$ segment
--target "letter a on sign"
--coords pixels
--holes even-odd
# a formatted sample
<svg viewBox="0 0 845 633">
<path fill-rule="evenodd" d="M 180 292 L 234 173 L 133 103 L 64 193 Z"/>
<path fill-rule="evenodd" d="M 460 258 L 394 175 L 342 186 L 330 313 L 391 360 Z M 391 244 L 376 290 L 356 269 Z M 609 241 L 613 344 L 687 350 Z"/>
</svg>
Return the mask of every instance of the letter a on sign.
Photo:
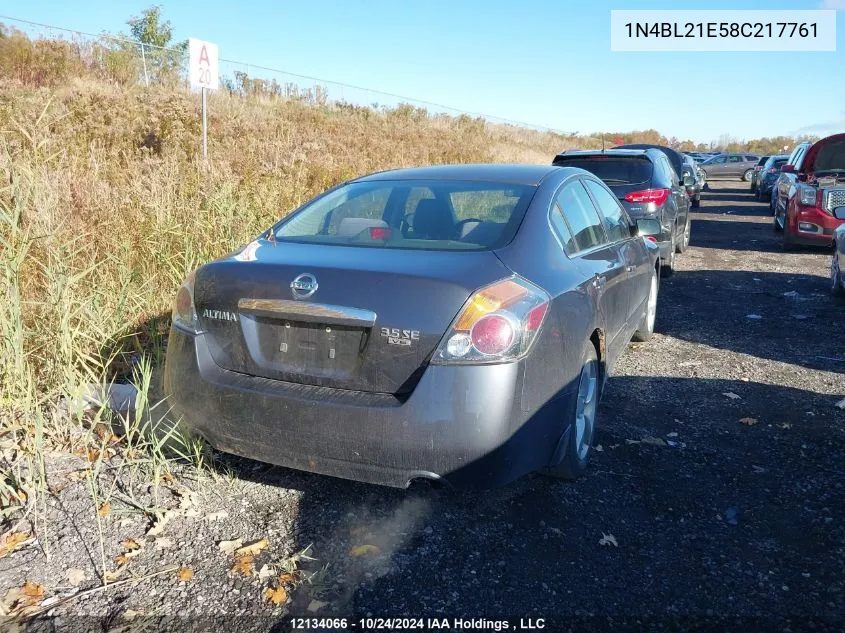
<svg viewBox="0 0 845 633">
<path fill-rule="evenodd" d="M 189 37 L 189 74 L 190 84 L 193 89 L 205 88 L 216 91 L 219 87 L 219 69 L 218 46 L 213 43 Z"/>
</svg>

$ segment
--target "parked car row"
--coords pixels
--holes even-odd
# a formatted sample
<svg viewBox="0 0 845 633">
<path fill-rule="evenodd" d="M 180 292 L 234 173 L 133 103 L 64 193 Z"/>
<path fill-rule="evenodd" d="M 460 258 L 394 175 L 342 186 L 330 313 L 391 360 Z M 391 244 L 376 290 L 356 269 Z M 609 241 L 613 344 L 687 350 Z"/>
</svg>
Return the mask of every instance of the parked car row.
<svg viewBox="0 0 845 633">
<path fill-rule="evenodd" d="M 588 171 L 601 179 L 621 202 L 630 217 L 637 219 L 652 218 L 659 221 L 662 230 L 655 238 L 660 251 L 662 274 L 665 278 L 673 274 L 676 255 L 685 251 L 689 244 L 691 233 L 690 203 L 686 187 L 693 184 L 690 180 L 683 181 L 683 158 L 676 152 L 669 154 L 663 149 L 651 146 L 622 146 L 609 150 L 584 150 L 564 151 L 554 158 L 553 165 L 575 167 Z M 670 157 L 677 161 L 677 169 L 670 161 Z"/>
<path fill-rule="evenodd" d="M 767 157 L 756 177 L 755 198 L 761 202 L 767 202 L 773 221 L 774 230 L 782 234 L 784 250 L 797 246 L 835 246 L 831 264 L 831 291 L 835 294 L 845 294 L 845 178 L 845 133 L 830 136 L 814 142 L 808 141 L 798 144 L 789 155 L 775 155 Z"/>
<path fill-rule="evenodd" d="M 220 450 L 301 470 L 400 487 L 419 480 L 445 480 L 455 484 L 493 486 L 537 470 L 569 479 L 582 475 L 590 458 L 602 388 L 631 339 L 648 340 L 654 331 L 662 260 L 671 271 L 671 260 L 689 243 L 689 220 L 685 187 L 663 152 L 647 149 L 584 153 L 565 166 L 509 165 L 440 166 L 380 172 L 344 183 L 303 204 L 237 252 L 201 266 L 187 277 L 176 295 L 165 370 L 165 391 L 185 433 L 200 435 Z"/>
<path fill-rule="evenodd" d="M 710 180 L 724 178 L 738 177 L 747 182 L 751 182 L 756 166 L 760 161 L 760 157 L 752 154 L 737 154 L 720 154 L 709 158 L 700 163 L 700 167 L 704 173 L 705 179 Z"/>
</svg>

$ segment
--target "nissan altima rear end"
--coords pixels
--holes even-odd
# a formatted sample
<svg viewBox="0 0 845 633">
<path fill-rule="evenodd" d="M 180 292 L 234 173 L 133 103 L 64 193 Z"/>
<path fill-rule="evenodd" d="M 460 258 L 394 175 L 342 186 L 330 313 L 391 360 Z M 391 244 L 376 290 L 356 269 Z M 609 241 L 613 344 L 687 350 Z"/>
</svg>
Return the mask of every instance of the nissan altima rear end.
<svg viewBox="0 0 845 633">
<path fill-rule="evenodd" d="M 585 343 L 606 325 L 598 323 L 592 279 L 563 253 L 549 226 L 550 197 L 571 170 L 528 166 L 469 166 L 390 171 L 346 183 L 315 198 L 236 253 L 198 268 L 177 292 L 166 363 L 165 388 L 182 425 L 223 451 L 302 470 L 404 488 L 416 479 L 444 479 L 454 483 L 495 485 L 566 460 L 577 407 L 594 417 L 581 430 L 580 442 L 589 442 L 604 369 L 599 355 L 618 356 L 619 346 L 585 357 Z M 641 277 L 635 292 L 630 273 L 620 282 L 617 301 L 624 302 L 609 328 L 626 336 L 631 298 L 636 298 L 640 330 L 648 330 L 650 283 L 655 257 L 644 239 L 630 237 L 639 250 Z M 564 474 L 578 475 L 578 459 L 574 468 L 564 465 Z"/>
</svg>

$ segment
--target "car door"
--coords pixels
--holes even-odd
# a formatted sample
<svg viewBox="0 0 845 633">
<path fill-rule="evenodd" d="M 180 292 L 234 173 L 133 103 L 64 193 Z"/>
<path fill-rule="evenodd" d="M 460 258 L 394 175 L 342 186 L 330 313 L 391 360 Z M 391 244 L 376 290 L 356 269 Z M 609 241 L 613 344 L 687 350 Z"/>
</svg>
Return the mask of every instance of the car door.
<svg viewBox="0 0 845 633">
<path fill-rule="evenodd" d="M 723 156 L 717 156 L 705 165 L 705 170 L 709 177 L 714 176 L 722 176 L 726 175 L 727 165 L 727 156 L 721 155 Z"/>
<path fill-rule="evenodd" d="M 746 168 L 745 165 L 745 158 L 741 155 L 731 155 L 727 157 L 727 164 L 724 175 L 729 176 L 739 176 L 743 174 Z"/>
<path fill-rule="evenodd" d="M 585 178 L 584 182 L 602 218 L 609 241 L 616 244 L 627 273 L 626 290 L 628 306 L 627 321 L 627 331 L 623 336 L 625 341 L 629 340 L 638 326 L 643 306 L 647 300 L 650 289 L 652 273 L 651 259 L 643 238 L 631 232 L 632 221 L 625 210 L 611 190 L 600 181 Z"/>
<path fill-rule="evenodd" d="M 627 285 L 628 273 L 617 243 L 611 243 L 599 213 L 583 182 L 579 179 L 574 179 L 563 185 L 555 198 L 552 211 L 560 214 L 564 220 L 570 235 L 567 245 L 567 254 L 587 278 L 591 279 L 590 285 L 598 312 L 597 321 L 606 333 L 607 349 L 607 367 L 613 366 L 627 343 L 624 337 L 627 330 L 628 302 Z"/>
</svg>

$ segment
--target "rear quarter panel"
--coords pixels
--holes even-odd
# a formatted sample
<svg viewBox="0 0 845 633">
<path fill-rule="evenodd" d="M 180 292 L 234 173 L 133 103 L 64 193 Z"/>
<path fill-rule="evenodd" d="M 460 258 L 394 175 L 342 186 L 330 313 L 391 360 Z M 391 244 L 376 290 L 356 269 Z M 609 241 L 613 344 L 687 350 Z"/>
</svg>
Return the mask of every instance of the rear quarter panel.
<svg viewBox="0 0 845 633">
<path fill-rule="evenodd" d="M 595 299 L 588 289 L 590 285 L 584 275 L 566 255 L 553 235 L 548 220 L 548 212 L 555 192 L 563 180 L 556 178 L 542 184 L 532 202 L 514 241 L 496 252 L 507 267 L 546 290 L 552 298 L 551 308 L 542 329 L 540 339 L 535 344 L 525 363 L 525 391 L 523 395 L 523 407 L 535 408 L 571 388 L 580 373 L 581 358 L 584 346 L 596 328 L 605 329 L 601 315 L 597 314 Z"/>
</svg>

